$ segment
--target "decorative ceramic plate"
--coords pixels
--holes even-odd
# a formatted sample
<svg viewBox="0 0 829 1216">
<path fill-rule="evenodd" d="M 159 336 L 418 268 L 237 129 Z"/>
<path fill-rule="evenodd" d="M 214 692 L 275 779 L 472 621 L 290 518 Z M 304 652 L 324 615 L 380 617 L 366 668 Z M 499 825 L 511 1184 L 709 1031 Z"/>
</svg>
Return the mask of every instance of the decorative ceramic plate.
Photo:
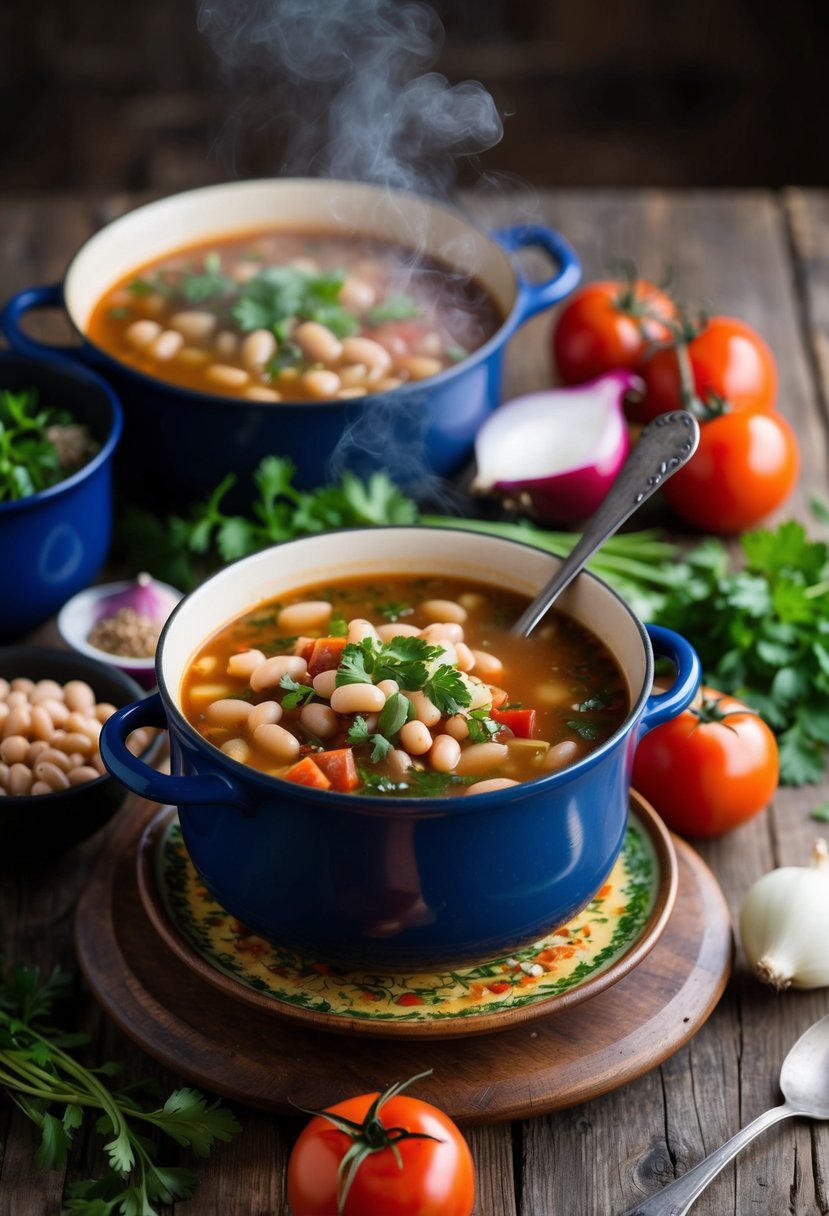
<svg viewBox="0 0 829 1216">
<path fill-rule="evenodd" d="M 607 988 L 636 966 L 653 946 L 666 926 L 676 894 L 677 864 L 669 834 L 653 810 L 638 795 L 632 795 L 631 817 L 620 857 L 597 896 L 572 921 L 512 955 L 427 973 L 393 975 L 343 970 L 317 958 L 305 957 L 251 933 L 212 897 L 189 859 L 175 812 L 167 807 L 149 824 L 138 852 L 138 884 L 145 910 L 161 938 L 186 966 L 222 991 L 274 1014 L 345 1032 L 404 1037 L 468 1035 L 498 1030 L 572 1006 Z"/>
</svg>

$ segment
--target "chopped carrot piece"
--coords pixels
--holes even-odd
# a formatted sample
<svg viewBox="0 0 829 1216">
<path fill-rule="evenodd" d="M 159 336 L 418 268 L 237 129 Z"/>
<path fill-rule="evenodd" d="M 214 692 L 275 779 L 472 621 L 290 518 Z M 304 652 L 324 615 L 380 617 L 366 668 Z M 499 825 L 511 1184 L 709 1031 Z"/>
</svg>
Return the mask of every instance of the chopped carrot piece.
<svg viewBox="0 0 829 1216">
<path fill-rule="evenodd" d="M 343 650 L 347 643 L 347 639 L 340 637 L 325 637 L 316 639 L 308 659 L 308 674 L 312 678 L 322 672 L 336 669 L 340 663 Z"/>
<path fill-rule="evenodd" d="M 332 783 L 309 755 L 304 758 L 281 775 L 286 779 L 295 783 L 320 789 L 330 789 Z"/>
<path fill-rule="evenodd" d="M 293 654 L 298 656 L 308 661 L 318 640 L 310 637 L 298 636 L 293 645 Z"/>
<path fill-rule="evenodd" d="M 493 720 L 499 724 L 509 729 L 516 738 L 531 739 L 535 737 L 537 713 L 535 709 L 497 709 L 494 705 L 490 713 Z"/>
<path fill-rule="evenodd" d="M 352 748 L 348 747 L 314 754 L 313 761 L 329 780 L 332 787 L 338 792 L 351 792 L 359 786 L 360 782 Z"/>
</svg>

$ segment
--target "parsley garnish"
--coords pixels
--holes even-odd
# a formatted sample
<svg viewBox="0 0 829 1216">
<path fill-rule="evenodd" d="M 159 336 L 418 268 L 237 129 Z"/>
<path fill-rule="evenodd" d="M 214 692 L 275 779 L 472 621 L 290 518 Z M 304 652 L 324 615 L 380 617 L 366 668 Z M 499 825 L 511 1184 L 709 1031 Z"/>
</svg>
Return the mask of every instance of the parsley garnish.
<svg viewBox="0 0 829 1216">
<path fill-rule="evenodd" d="M 341 338 L 355 334 L 360 327 L 360 321 L 337 301 L 345 279 L 344 271 L 329 271 L 316 276 L 295 267 L 278 266 L 264 268 L 245 283 L 239 285 L 237 299 L 232 308 L 232 317 L 244 332 L 261 328 L 270 329 L 283 341 L 287 335 L 285 322 L 314 320 L 324 325 Z"/>
<path fill-rule="evenodd" d="M 469 739 L 474 743 L 486 742 L 502 729 L 501 725 L 493 720 L 489 715 L 488 707 L 484 706 L 469 713 L 467 717 L 467 723 L 469 731 Z"/>
<path fill-rule="evenodd" d="M 457 714 L 461 709 L 470 704 L 471 696 L 469 689 L 456 668 L 445 664 L 438 667 L 431 677 L 427 679 L 423 686 L 424 693 L 442 713 L 449 715 Z"/>
<path fill-rule="evenodd" d="M 829 823 L 829 802 L 824 802 L 813 810 L 809 816 L 814 820 L 823 823 Z"/>
<path fill-rule="evenodd" d="M 366 319 L 369 325 L 376 326 L 385 322 L 410 319 L 421 315 L 421 310 L 412 298 L 403 294 L 393 294 L 388 297 L 380 304 L 370 309 L 366 315 Z"/>
<path fill-rule="evenodd" d="M 599 724 L 593 721 L 573 719 L 566 722 L 566 726 L 581 736 L 584 740 L 595 740 L 600 736 L 602 728 Z"/>
<path fill-rule="evenodd" d="M 475 783 L 479 778 L 472 776 L 462 776 L 452 773 L 442 773 L 429 770 L 410 769 L 404 781 L 396 782 L 387 775 L 358 767 L 358 772 L 362 785 L 362 793 L 378 796 L 429 797 L 442 795 L 452 786 L 464 787 Z"/>
<path fill-rule="evenodd" d="M 328 636 L 333 637 L 343 637 L 347 636 L 348 630 L 348 623 L 341 612 L 333 612 L 327 627 Z"/>
<path fill-rule="evenodd" d="M 401 602 L 391 602 L 382 604 L 376 606 L 377 612 L 390 622 L 394 623 L 404 618 L 413 614 L 414 610 L 412 606 Z"/>
<path fill-rule="evenodd" d="M 286 672 L 279 681 L 279 687 L 286 690 L 286 694 L 282 699 L 282 707 L 291 709 L 305 704 L 316 695 L 312 685 L 300 684 Z"/>
<path fill-rule="evenodd" d="M 15 391 L 0 388 L 0 502 L 27 497 L 58 483 L 74 470 L 69 467 L 62 467 L 58 449 L 54 441 L 60 437 L 51 428 L 73 425 L 73 420 L 68 413 L 40 404 L 38 394 L 34 389 Z M 87 460 L 97 448 L 89 439 Z"/>
<path fill-rule="evenodd" d="M 154 1159 L 156 1148 L 146 1133 L 154 1128 L 205 1157 L 216 1140 L 228 1141 L 240 1128 L 233 1114 L 216 1103 L 209 1105 L 202 1094 L 191 1088 L 178 1089 L 160 1106 L 140 1101 L 139 1092 L 154 1096 L 155 1083 L 132 1084 L 122 1091 L 112 1090 L 104 1081 L 119 1071 L 117 1064 L 106 1063 L 91 1071 L 79 1063 L 68 1050 L 88 1042 L 86 1035 L 64 1033 L 44 1023 L 55 1001 L 68 993 L 68 978 L 57 968 L 42 982 L 37 968 L 16 967 L 0 976 L 0 1082 L 20 1108 L 40 1129 L 41 1141 L 34 1159 L 38 1166 L 54 1169 L 64 1168 L 75 1135 L 89 1115 L 91 1128 L 105 1136 L 109 1169 L 102 1177 L 69 1184 L 66 1211 L 81 1216 L 106 1216 L 117 1212 L 145 1216 L 156 1216 L 156 1201 L 165 1204 L 191 1197 L 198 1180 L 189 1169 L 157 1165 Z"/>
<path fill-rule="evenodd" d="M 227 296 L 234 293 L 238 286 L 235 280 L 221 272 L 221 255 L 214 251 L 207 254 L 204 259 L 202 272 L 183 272 L 179 285 L 180 291 L 189 302 L 201 302 L 218 297 Z"/>
<path fill-rule="evenodd" d="M 362 715 L 358 715 L 349 729 L 347 736 L 347 741 L 354 746 L 358 746 L 362 744 L 372 744 L 371 761 L 376 762 L 385 758 L 392 749 L 392 743 L 382 734 L 378 732 L 370 732 L 366 720 Z"/>
</svg>

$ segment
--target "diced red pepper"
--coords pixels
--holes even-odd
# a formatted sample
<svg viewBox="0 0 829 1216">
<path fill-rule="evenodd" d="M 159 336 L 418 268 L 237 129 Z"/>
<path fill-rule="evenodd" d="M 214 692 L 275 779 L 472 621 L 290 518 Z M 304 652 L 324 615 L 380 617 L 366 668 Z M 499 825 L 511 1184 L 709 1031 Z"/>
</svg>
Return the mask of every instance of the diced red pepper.
<svg viewBox="0 0 829 1216">
<path fill-rule="evenodd" d="M 308 658 L 308 675 L 312 678 L 325 671 L 336 669 L 340 663 L 343 650 L 347 643 L 347 639 L 340 637 L 324 637 L 316 640 Z"/>
<path fill-rule="evenodd" d="M 490 712 L 491 718 L 497 723 L 511 730 L 516 738 L 531 739 L 535 737 L 536 729 L 537 711 L 533 709 L 499 709 L 493 708 Z"/>
<path fill-rule="evenodd" d="M 295 783 L 319 789 L 330 789 L 332 783 L 309 755 L 287 770 L 282 776 L 286 779 Z"/>
<path fill-rule="evenodd" d="M 316 753 L 313 758 L 313 762 L 317 765 L 328 779 L 334 790 L 341 792 L 351 792 L 359 786 L 360 781 L 352 748 L 348 747 L 339 749 Z"/>
</svg>

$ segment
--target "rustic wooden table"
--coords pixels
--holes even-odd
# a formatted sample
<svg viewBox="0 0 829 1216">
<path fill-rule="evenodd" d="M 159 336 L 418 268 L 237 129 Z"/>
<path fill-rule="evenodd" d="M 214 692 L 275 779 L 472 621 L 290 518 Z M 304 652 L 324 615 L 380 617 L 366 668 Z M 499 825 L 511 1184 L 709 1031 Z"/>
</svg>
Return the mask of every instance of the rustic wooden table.
<svg viewBox="0 0 829 1216">
<path fill-rule="evenodd" d="M 639 1079 L 602 1098 L 560 1113 L 513 1123 L 470 1128 L 468 1133 L 478 1170 L 477 1216 L 607 1216 L 621 1212 L 688 1168 L 779 1098 L 777 1072 L 788 1047 L 810 1023 L 829 1011 L 829 992 L 774 994 L 751 979 L 738 952 L 731 982 L 712 1017 L 683 1049 Z M 598 276 L 613 257 L 633 257 L 651 277 L 673 262 L 684 298 L 710 301 L 718 311 L 738 315 L 758 327 L 772 346 L 780 367 L 779 407 L 797 429 L 804 457 L 800 485 L 783 512 L 807 519 L 810 495 L 826 496 L 829 392 L 829 194 L 791 190 L 781 196 L 768 193 L 567 192 L 471 199 L 470 209 L 484 223 L 499 224 L 540 217 L 564 231 L 584 258 L 586 276 Z M 719 1177 L 693 1208 L 699 1216 L 814 1215 L 829 1213 L 829 1127 L 793 1120 L 765 1134 Z M 0 952 L 10 961 L 62 966 L 78 976 L 72 945 L 72 911 L 107 833 L 103 832 L 55 866 L 29 875 L 7 875 L 0 883 Z M 178 1208 L 202 1216 L 288 1216 L 284 1192 L 286 1160 L 300 1123 L 240 1109 L 244 1133 L 196 1165 L 202 1181 L 194 1199 Z M 71 254 L 90 232 L 134 201 L 122 196 L 104 201 L 75 195 L 0 202 L 0 294 L 60 278 Z M 804 863 L 817 830 L 808 812 L 829 795 L 828 786 L 780 790 L 770 810 L 728 837 L 698 846 L 735 912 L 748 885 L 775 865 Z M 35 1131 L 9 1100 L 0 1097 L 0 1216 L 50 1216 L 59 1212 L 64 1184 L 100 1165 L 84 1141 L 75 1146 L 67 1176 L 34 1167 Z M 75 991 L 76 1024 L 92 1034 L 100 1055 L 125 1060 L 128 1074 L 160 1076 L 165 1085 L 176 1084 L 107 1022 L 78 978 Z M 507 396 L 548 384 L 548 316 L 529 323 L 513 342 L 508 360 Z M 0 554 L 0 582 L 9 587 Z"/>
</svg>

